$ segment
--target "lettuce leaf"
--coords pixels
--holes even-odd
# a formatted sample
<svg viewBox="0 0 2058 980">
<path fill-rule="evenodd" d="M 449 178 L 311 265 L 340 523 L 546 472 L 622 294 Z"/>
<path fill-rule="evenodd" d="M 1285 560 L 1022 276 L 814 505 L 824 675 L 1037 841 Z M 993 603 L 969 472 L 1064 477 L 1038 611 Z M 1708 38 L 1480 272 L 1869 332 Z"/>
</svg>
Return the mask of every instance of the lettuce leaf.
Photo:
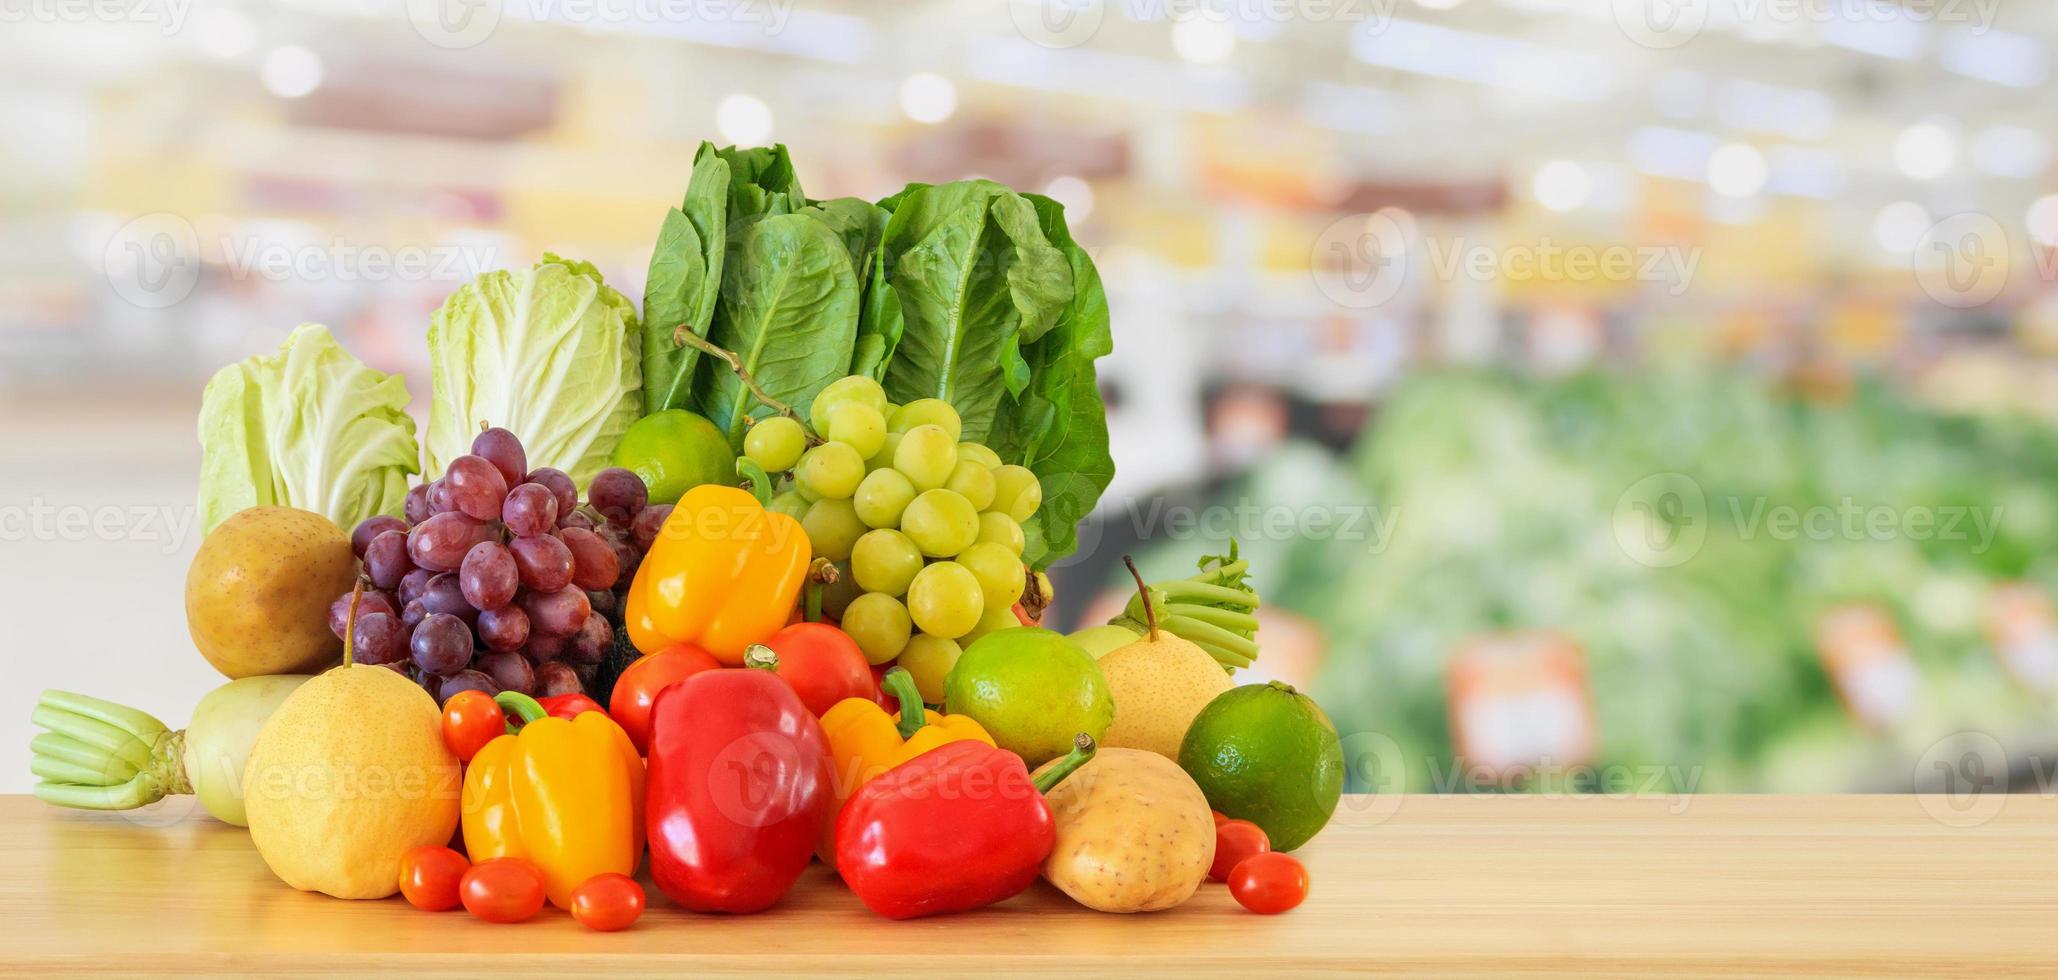
<svg viewBox="0 0 2058 980">
<path fill-rule="evenodd" d="M 236 511 L 255 506 L 290 506 L 323 514 L 347 532 L 368 516 L 401 514 L 410 475 L 419 472 L 414 420 L 405 413 L 410 399 L 403 377 L 371 369 L 344 351 L 324 325 L 304 324 L 292 333 L 276 355 L 253 357 L 221 369 L 207 384 L 198 423 L 203 454 L 199 515 L 204 534 Z"/>
<path fill-rule="evenodd" d="M 433 390 L 427 445 L 428 475 L 438 477 L 452 460 L 467 453 L 482 425 L 505 426 L 523 440 L 531 467 L 563 468 L 582 486 L 604 467 L 624 432 L 643 412 L 642 337 L 634 305 L 605 283 L 593 265 L 548 254 L 529 270 L 488 272 L 451 294 L 435 314 L 428 334 Z"/>
<path fill-rule="evenodd" d="M 643 366 L 646 414 L 691 406 L 694 371 L 700 352 L 673 339 L 679 325 L 688 325 L 694 333 L 705 338 L 711 327 L 720 290 L 727 235 L 727 200 L 730 176 L 729 164 L 710 143 L 703 143 L 696 156 L 684 201 L 666 215 L 648 271 L 643 311 Z"/>
</svg>

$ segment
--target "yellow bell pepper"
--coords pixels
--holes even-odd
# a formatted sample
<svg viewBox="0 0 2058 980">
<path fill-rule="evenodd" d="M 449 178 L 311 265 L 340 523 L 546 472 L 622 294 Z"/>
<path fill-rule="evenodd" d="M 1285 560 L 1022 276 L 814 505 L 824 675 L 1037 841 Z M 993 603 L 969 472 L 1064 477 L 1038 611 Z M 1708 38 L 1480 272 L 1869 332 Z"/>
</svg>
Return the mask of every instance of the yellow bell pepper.
<svg viewBox="0 0 2058 980">
<path fill-rule="evenodd" d="M 903 667 L 888 670 L 881 683 L 899 701 L 903 709 L 889 716 L 879 704 L 866 698 L 847 698 L 834 705 L 819 719 L 832 755 L 832 783 L 836 796 L 834 812 L 840 813 L 843 803 L 866 783 L 898 765 L 942 745 L 964 739 L 996 744 L 980 723 L 967 715 L 950 715 L 929 711 L 923 705 L 912 677 Z M 834 863 L 834 818 L 827 822 L 817 853 L 826 862 Z"/>
<path fill-rule="evenodd" d="M 549 717 L 534 698 L 508 691 L 495 699 L 525 722 L 518 732 L 491 740 L 469 763 L 464 780 L 461 824 L 466 848 L 473 863 L 499 857 L 519 857 L 541 869 L 550 902 L 568 909 L 572 891 L 594 875 L 609 872 L 634 874 L 643 849 L 644 763 L 622 729 L 601 711 L 586 711 L 571 719 Z"/>
<path fill-rule="evenodd" d="M 752 494 L 732 486 L 702 485 L 688 490 L 677 503 L 636 572 L 624 606 L 626 625 L 632 645 L 646 655 L 683 642 L 697 645 L 726 665 L 742 665 L 745 651 L 786 625 L 809 572 L 811 545 L 798 520 L 766 509 Z"/>
</svg>

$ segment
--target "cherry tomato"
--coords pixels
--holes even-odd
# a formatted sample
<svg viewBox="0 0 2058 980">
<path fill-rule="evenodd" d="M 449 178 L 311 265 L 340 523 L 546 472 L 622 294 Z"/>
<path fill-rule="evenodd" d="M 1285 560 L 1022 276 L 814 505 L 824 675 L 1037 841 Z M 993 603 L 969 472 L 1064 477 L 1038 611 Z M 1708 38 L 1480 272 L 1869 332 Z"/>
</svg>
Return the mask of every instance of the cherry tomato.
<svg viewBox="0 0 2058 980">
<path fill-rule="evenodd" d="M 1228 879 L 1232 870 L 1246 858 L 1270 851 L 1269 839 L 1263 830 L 1255 824 L 1246 820 L 1226 819 L 1216 824 L 1216 843 L 1215 856 L 1208 872 L 1210 880 L 1223 881 Z"/>
<path fill-rule="evenodd" d="M 1219 811 L 1211 810 L 1211 815 L 1214 823 L 1217 827 L 1225 821 L 1231 819 Z"/>
<path fill-rule="evenodd" d="M 509 923 L 525 921 L 538 913 L 545 902 L 545 883 L 541 872 L 531 863 L 520 858 L 504 857 L 491 859 L 472 866 L 462 877 L 459 890 L 463 905 L 473 915 L 488 922 Z"/>
<path fill-rule="evenodd" d="M 475 689 L 454 694 L 445 705 L 442 716 L 442 732 L 445 745 L 463 761 L 468 762 L 494 738 L 506 733 L 505 713 L 491 696 Z"/>
<path fill-rule="evenodd" d="M 545 710 L 548 716 L 570 720 L 587 711 L 598 711 L 605 713 L 604 709 L 595 701 L 583 693 L 571 693 L 538 698 L 538 702 Z"/>
<path fill-rule="evenodd" d="M 850 698 L 874 699 L 876 688 L 870 666 L 858 644 L 840 629 L 822 623 L 801 623 L 784 627 L 763 643 L 776 657 L 775 673 L 792 688 L 809 711 L 819 717 L 840 701 Z"/>
<path fill-rule="evenodd" d="M 570 913 L 576 921 L 590 929 L 606 932 L 620 930 L 634 923 L 644 911 L 646 899 L 642 886 L 630 877 L 617 873 L 603 873 L 588 879 L 574 890 L 571 897 Z"/>
<path fill-rule="evenodd" d="M 1287 854 L 1269 851 L 1248 857 L 1235 866 L 1228 878 L 1230 894 L 1247 909 L 1260 914 L 1278 914 L 1296 907 L 1306 898 L 1310 887 L 1309 878 L 1305 868 L 1298 860 Z"/>
<path fill-rule="evenodd" d="M 640 752 L 648 750 L 651 707 L 657 695 L 666 687 L 701 671 L 721 668 L 720 663 L 704 650 L 693 644 L 680 643 L 639 658 L 623 671 L 617 681 L 611 696 L 608 714 L 629 736 Z"/>
<path fill-rule="evenodd" d="M 399 875 L 399 887 L 405 899 L 413 906 L 424 911 L 441 912 L 457 907 L 460 903 L 459 883 L 470 866 L 466 858 L 451 848 L 440 846 L 424 846 L 412 849 L 402 859 Z"/>
</svg>

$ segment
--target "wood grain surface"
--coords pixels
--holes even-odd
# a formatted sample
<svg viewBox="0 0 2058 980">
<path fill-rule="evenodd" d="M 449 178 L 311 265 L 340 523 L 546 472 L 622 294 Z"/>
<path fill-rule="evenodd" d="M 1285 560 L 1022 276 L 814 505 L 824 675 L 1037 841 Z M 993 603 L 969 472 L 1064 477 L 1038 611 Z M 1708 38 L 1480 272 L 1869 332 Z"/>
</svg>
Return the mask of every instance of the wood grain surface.
<svg viewBox="0 0 2058 980">
<path fill-rule="evenodd" d="M 1092 913 L 1045 885 L 996 908 L 959 916 L 896 923 L 872 917 L 827 873 L 815 868 L 777 909 L 754 917 L 699 916 L 668 907 L 653 889 L 653 908 L 630 932 L 591 934 L 554 909 L 521 926 L 486 925 L 461 913 L 422 914 L 400 901 L 346 902 L 292 891 L 271 877 L 242 832 L 177 803 L 141 815 L 64 812 L 27 797 L 0 797 L 0 970 L 42 976 L 53 972 L 247 974 L 402 972 L 415 976 L 668 973 L 950 976 L 973 974 L 1208 975 L 1401 973 L 1750 976 L 1932 974 L 1987 977 L 2058 971 L 2058 799 L 2021 795 L 1960 812 L 1941 799 L 1904 796 L 1642 798 L 1471 796 L 1347 798 L 1330 828 L 1301 852 L 1314 882 L 1309 902 L 1282 917 L 1246 914 L 1215 884 L 1175 911 L 1131 917 Z"/>
</svg>

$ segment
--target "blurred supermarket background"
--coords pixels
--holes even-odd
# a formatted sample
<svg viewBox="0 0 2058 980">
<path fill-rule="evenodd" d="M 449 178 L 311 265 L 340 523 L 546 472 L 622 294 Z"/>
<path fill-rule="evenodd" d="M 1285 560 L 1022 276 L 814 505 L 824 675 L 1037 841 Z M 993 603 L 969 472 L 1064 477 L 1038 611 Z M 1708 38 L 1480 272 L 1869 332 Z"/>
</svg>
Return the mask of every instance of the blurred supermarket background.
<svg viewBox="0 0 2058 980">
<path fill-rule="evenodd" d="M 1105 609 L 1123 551 L 1170 575 L 1237 537 L 1268 601 L 1259 673 L 1312 688 L 1348 738 L 1360 788 L 1829 791 L 2048 787 L 2058 747 L 2058 292 L 2058 118 L 2049 109 L 2058 6 L 2026 0 L 1014 0 L 105 0 L 0 0 L 0 574 L 9 676 L 0 791 L 26 791 L 27 700 L 42 686 L 80 687 L 178 719 L 214 683 L 185 640 L 178 588 L 193 548 L 199 390 L 209 373 L 316 320 L 373 366 L 406 372 L 424 410 L 427 317 L 454 286 L 484 269 L 525 265 L 546 249 L 591 260 L 633 296 L 698 141 L 789 144 L 811 195 L 881 197 L 909 181 L 984 175 L 1061 199 L 1108 284 L 1118 350 L 1102 367 L 1118 474 L 1076 560 L 1055 570 L 1067 624 Z"/>
</svg>

